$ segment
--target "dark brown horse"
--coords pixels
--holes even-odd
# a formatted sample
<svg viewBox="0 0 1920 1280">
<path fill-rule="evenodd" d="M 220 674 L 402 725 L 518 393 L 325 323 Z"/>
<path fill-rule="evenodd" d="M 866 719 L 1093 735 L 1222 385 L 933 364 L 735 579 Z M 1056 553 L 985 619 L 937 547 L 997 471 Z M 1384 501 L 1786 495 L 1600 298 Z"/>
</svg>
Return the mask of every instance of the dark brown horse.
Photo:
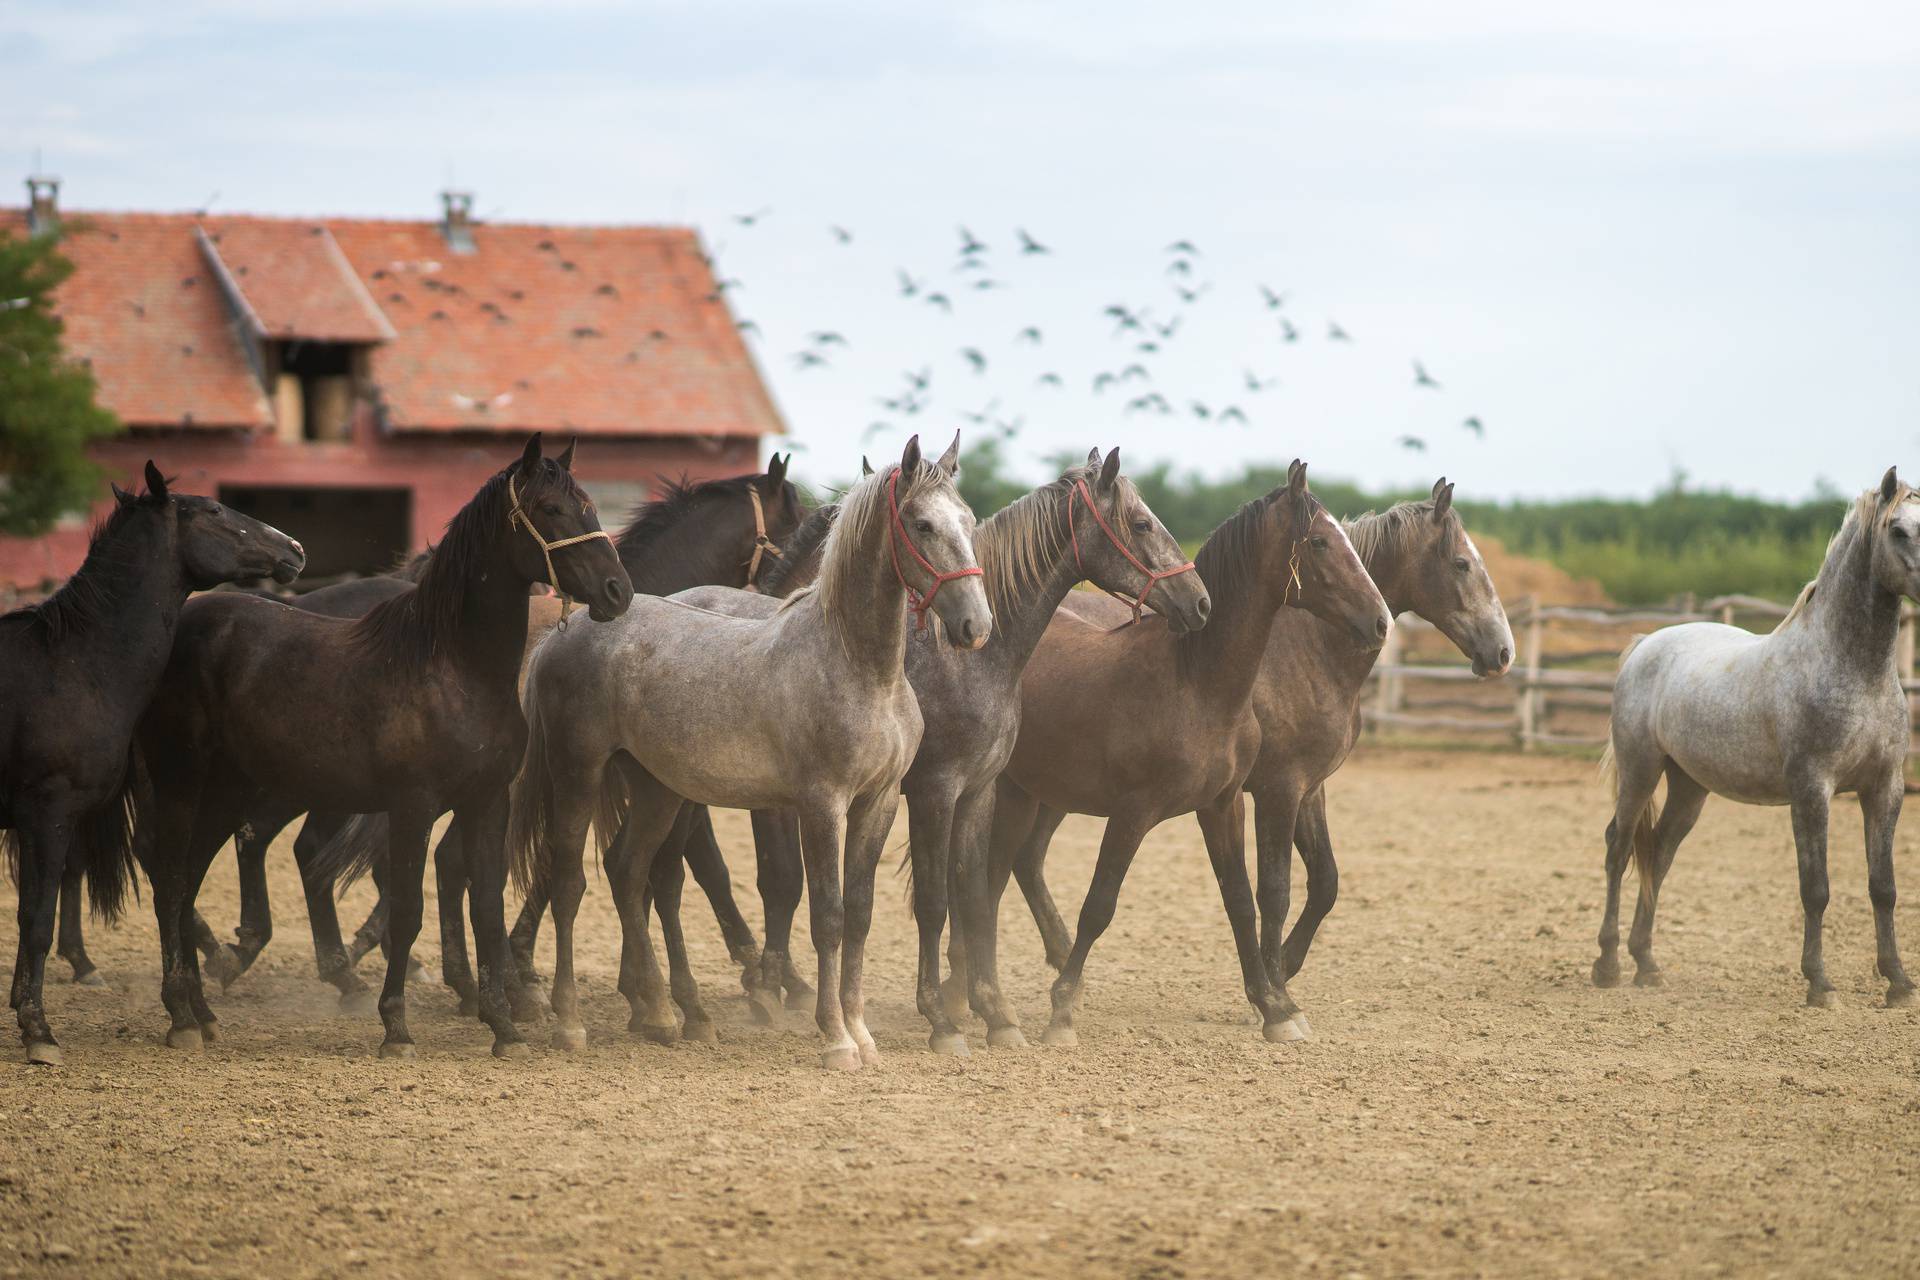
<svg viewBox="0 0 1920 1280">
<path fill-rule="evenodd" d="M 1343 763 L 1362 732 L 1360 698 L 1377 653 L 1354 649 L 1343 629 L 1303 611 L 1285 609 L 1274 620 L 1252 699 L 1261 730 L 1260 753 L 1244 785 L 1254 801 L 1261 949 L 1269 981 L 1280 992 L 1300 969 L 1318 926 L 1334 905 L 1339 879 L 1327 823 L 1324 783 Z M 1441 479 L 1427 501 L 1405 503 L 1343 523 L 1356 550 L 1395 616 L 1410 612 L 1430 621 L 1471 660 L 1474 673 L 1486 679 L 1504 674 L 1512 659 L 1512 636 L 1494 584 L 1452 503 L 1453 486 Z M 1042 806 L 1033 834 L 1018 849 L 1023 863 L 1013 869 L 1042 934 L 1050 964 L 1064 967 L 1072 943 L 1041 875 L 1048 840 L 1064 815 Z M 1289 908 L 1290 852 L 1297 843 L 1307 871 L 1307 902 L 1297 923 L 1281 943 Z M 1066 607 L 1090 622 L 1114 625 L 1126 615 L 1096 596 L 1071 599 Z M 1311 1034 L 1304 1012 L 1292 1017 L 1302 1034 Z"/>
<path fill-rule="evenodd" d="M 152 462 L 146 464 L 147 492 L 138 497 L 115 488 L 116 507 L 94 536 L 83 566 L 61 591 L 42 604 L 0 617 L 0 830 L 7 830 L 19 887 L 19 934 L 11 997 L 30 1062 L 57 1064 L 62 1055 L 44 1015 L 42 991 L 46 958 L 53 939 L 59 890 L 70 858 L 84 870 L 96 909 L 110 918 L 118 913 L 130 871 L 127 808 L 129 749 L 135 725 L 161 679 L 188 594 L 229 580 L 271 576 L 290 582 L 305 562 L 300 546 L 276 530 L 206 498 L 173 494 Z"/>
<path fill-rule="evenodd" d="M 1108 817 L 1092 887 L 1080 916 L 1078 933 L 1053 991 L 1053 1018 L 1045 1038 L 1051 1044 L 1074 1043 L 1073 1015 L 1087 953 L 1112 918 L 1121 882 L 1142 839 L 1158 823 L 1187 812 L 1197 812 L 1237 944 L 1247 996 L 1262 1016 L 1269 1040 L 1298 1039 L 1291 1002 L 1271 985 L 1257 945 L 1254 900 L 1245 870 L 1240 795 L 1261 748 L 1261 732 L 1251 698 L 1275 616 L 1284 606 L 1308 611 L 1332 624 L 1357 654 L 1378 651 L 1391 627 L 1388 608 L 1341 527 L 1309 493 L 1305 464 L 1293 463 L 1287 485 L 1249 503 L 1214 532 L 1195 559 L 1214 606 L 1205 630 L 1176 636 L 1160 618 L 1113 630 L 1058 612 L 1025 672 L 1020 736 L 996 797 L 990 860 L 1009 866 L 1019 845 L 1035 831 L 1037 806 Z M 969 956 L 972 1004 L 988 1023 L 991 1043 L 1018 1042 L 997 979 L 990 869 L 975 856 L 962 871 L 962 924 Z"/>
<path fill-rule="evenodd" d="M 418 585 L 356 620 L 326 618 L 258 598 L 235 595 L 202 597 L 185 610 L 163 688 L 141 723 L 139 742 L 152 782 L 151 839 L 139 842 L 153 882 L 171 1046 L 198 1046 L 213 1028 L 190 935 L 194 897 L 214 852 L 253 814 L 269 813 L 284 821 L 304 810 L 386 814 L 390 836 L 388 968 L 379 1006 L 385 1029 L 382 1056 L 413 1056 L 405 1015 L 405 975 L 422 913 L 422 876 L 431 824 L 450 808 L 462 824 L 480 961 L 480 1016 L 493 1031 L 497 1057 L 526 1052 L 506 1008 L 503 978 L 508 959 L 503 907 L 506 790 L 524 749 L 527 728 L 519 707 L 518 676 L 526 640 L 529 585 L 543 581 L 585 601 L 596 621 L 620 616 L 632 598 L 630 582 L 588 498 L 570 475 L 572 446 L 556 460 L 544 459 L 536 435 L 517 461 L 488 480 L 450 524 Z"/>
</svg>

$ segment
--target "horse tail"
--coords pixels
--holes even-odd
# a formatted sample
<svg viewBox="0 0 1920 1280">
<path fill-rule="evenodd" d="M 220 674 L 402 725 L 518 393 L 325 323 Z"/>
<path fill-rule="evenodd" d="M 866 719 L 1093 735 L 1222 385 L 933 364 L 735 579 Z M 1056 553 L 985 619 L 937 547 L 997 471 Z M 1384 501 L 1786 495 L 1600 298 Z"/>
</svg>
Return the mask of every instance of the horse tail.
<svg viewBox="0 0 1920 1280">
<path fill-rule="evenodd" d="M 386 812 L 354 814 L 316 854 L 303 873 L 309 884 L 337 884 L 344 891 L 388 854 L 391 823 Z"/>
<path fill-rule="evenodd" d="M 1655 855 L 1654 829 L 1660 814 L 1659 803 L 1651 797 L 1635 816 L 1631 842 L 1633 864 L 1639 883 L 1639 898 L 1643 904 L 1650 899 Z M 1610 724 L 1609 737 L 1601 755 L 1600 772 L 1618 800 L 1618 775 Z M 1642 633 L 1631 638 L 1620 653 L 1619 665 L 1623 668 L 1638 646 L 1649 637 Z M 1607 836 L 1610 843 L 1616 834 L 1617 816 L 1609 825 Z"/>
<path fill-rule="evenodd" d="M 528 664 L 522 703 L 528 727 L 526 748 L 521 767 L 511 785 L 507 853 L 510 876 L 515 888 L 525 896 L 545 882 L 553 805 L 552 781 L 548 761 L 547 736 L 537 690 L 538 663 Z"/>
<path fill-rule="evenodd" d="M 603 768 L 600 785 L 596 793 L 591 821 L 597 850 L 602 859 L 613 846 L 629 815 L 631 804 L 624 777 L 613 761 L 609 760 Z"/>
<path fill-rule="evenodd" d="M 81 815 L 75 825 L 68 852 L 68 866 L 78 866 L 83 873 L 94 913 L 109 923 L 117 921 L 124 908 L 129 887 L 139 898 L 133 844 L 136 815 L 136 790 L 130 781 L 135 759 L 130 752 L 127 770 L 114 794 L 93 809 Z M 16 831 L 0 831 L 0 858 L 5 862 L 9 880 L 19 889 L 21 847 Z"/>
</svg>

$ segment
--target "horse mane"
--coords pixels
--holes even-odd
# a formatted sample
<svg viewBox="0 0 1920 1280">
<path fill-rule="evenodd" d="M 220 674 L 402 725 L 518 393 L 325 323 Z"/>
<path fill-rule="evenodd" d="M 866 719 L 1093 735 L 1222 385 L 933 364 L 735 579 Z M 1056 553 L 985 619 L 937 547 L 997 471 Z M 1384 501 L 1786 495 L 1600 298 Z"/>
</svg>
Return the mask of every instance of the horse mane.
<svg viewBox="0 0 1920 1280">
<path fill-rule="evenodd" d="M 848 599 L 851 577 L 856 571 L 855 548 L 870 543 L 877 534 L 891 538 L 887 482 L 903 470 L 892 465 L 860 481 L 844 495 L 821 549 L 819 574 L 812 584 L 788 595 L 781 609 L 793 608 L 804 599 L 815 598 L 829 623 L 852 648 L 848 628 L 854 624 Z M 924 490 L 936 488 L 954 489 L 953 481 L 943 470 L 923 459 L 912 475 L 902 475 L 895 500 L 902 509 Z"/>
<path fill-rule="evenodd" d="M 1042 579 L 1058 561 L 1069 538 L 1060 515 L 1063 506 L 1074 501 L 1074 485 L 1081 480 L 1092 482 L 1097 470 L 1094 465 L 1081 465 L 1065 471 L 1060 477 L 1019 497 L 981 524 L 975 535 L 976 556 L 985 573 L 990 606 L 996 618 L 1006 615 L 1038 587 Z M 1134 495 L 1132 482 L 1123 476 L 1118 479 L 1123 500 Z M 1130 532 L 1125 526 L 1115 526 L 1115 533 L 1125 540 Z"/>
<path fill-rule="evenodd" d="M 518 461 L 490 477 L 448 524 L 444 536 L 425 559 L 414 588 L 376 606 L 353 624 L 352 638 L 372 661 L 421 665 L 457 645 L 468 583 L 482 572 L 499 539 L 508 531 L 507 481 L 519 468 Z M 550 458 L 543 458 L 533 477 L 520 476 L 522 501 L 557 477 L 574 497 L 586 501 L 576 482 Z"/>
<path fill-rule="evenodd" d="M 708 497 L 737 495 L 744 496 L 763 476 L 750 474 L 692 483 L 684 473 L 677 479 L 663 480 L 664 490 L 660 497 L 640 504 L 631 510 L 627 527 L 615 537 L 616 549 L 624 561 L 630 553 L 646 549 L 653 541 L 680 522 L 696 504 Z"/>
<path fill-rule="evenodd" d="M 1260 566 L 1261 524 L 1267 512 L 1274 509 L 1288 492 L 1284 485 L 1245 503 L 1214 530 L 1194 558 L 1195 568 L 1213 603 L 1213 616 L 1205 628 L 1175 636 L 1177 658 L 1182 672 L 1192 672 L 1213 643 L 1209 638 L 1226 633 L 1221 625 L 1222 615 L 1244 607 L 1255 586 Z M 1304 495 L 1310 524 L 1312 515 L 1324 507 L 1310 492 Z"/>
<path fill-rule="evenodd" d="M 780 555 L 764 561 L 757 586 L 762 593 L 774 597 L 782 597 L 791 594 L 796 579 L 811 571 L 816 571 L 825 541 L 840 511 L 840 504 L 834 503 L 814 508 L 780 546 Z"/>
<path fill-rule="evenodd" d="M 43 601 L 0 615 L 0 627 L 26 628 L 37 632 L 51 645 L 94 627 L 111 612 L 113 601 L 109 589 L 112 573 L 129 565 L 118 536 L 139 510 L 164 507 L 169 499 L 144 493 L 130 503 L 116 502 L 109 514 L 92 529 L 84 562 L 65 584 Z"/>
<path fill-rule="evenodd" d="M 1435 500 L 1429 499 L 1401 502 L 1380 513 L 1371 511 L 1341 522 L 1362 564 L 1371 570 L 1376 556 L 1398 556 L 1409 552 L 1422 525 L 1431 522 Z M 1458 511 L 1449 510 L 1449 520 L 1458 523 Z"/>
<path fill-rule="evenodd" d="M 1858 496 L 1826 548 L 1820 570 L 1801 590 L 1787 613 L 1776 627 L 1777 631 L 1799 622 L 1809 610 L 1820 582 L 1826 578 L 1830 567 L 1841 561 L 1868 527 L 1911 497 L 1915 490 L 1901 481 L 1891 500 L 1881 505 L 1877 488 L 1869 488 Z"/>
</svg>

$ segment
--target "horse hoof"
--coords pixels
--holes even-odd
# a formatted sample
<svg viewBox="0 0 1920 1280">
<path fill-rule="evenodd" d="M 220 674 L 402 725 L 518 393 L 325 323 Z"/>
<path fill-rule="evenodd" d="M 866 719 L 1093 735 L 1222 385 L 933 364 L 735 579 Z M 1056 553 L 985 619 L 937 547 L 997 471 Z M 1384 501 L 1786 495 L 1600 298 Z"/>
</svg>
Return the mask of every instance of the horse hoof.
<svg viewBox="0 0 1920 1280">
<path fill-rule="evenodd" d="M 881 1064 L 881 1055 L 876 1045 L 870 1041 L 859 1043 L 859 1053 L 863 1066 L 876 1067 Z"/>
<path fill-rule="evenodd" d="M 412 1042 L 397 1042 L 389 1041 L 381 1044 L 377 1055 L 382 1059 L 405 1060 L 412 1060 L 417 1058 L 417 1048 Z"/>
<path fill-rule="evenodd" d="M 72 977 L 73 984 L 80 987 L 100 989 L 107 988 L 109 984 L 102 974 L 96 969 L 89 969 L 83 973 L 77 973 Z"/>
<path fill-rule="evenodd" d="M 1614 988 L 1621 984 L 1618 960 L 1603 957 L 1594 962 L 1592 968 L 1592 981 L 1595 986 L 1601 988 Z"/>
<path fill-rule="evenodd" d="M 245 967 L 238 951 L 230 944 L 221 943 L 215 952 L 205 958 L 203 965 L 205 975 L 216 980 L 224 993 L 241 975 Z"/>
<path fill-rule="evenodd" d="M 1662 971 L 1655 969 L 1650 970 L 1641 970 L 1636 973 L 1633 984 L 1637 987 L 1655 988 L 1664 986 L 1664 977 Z"/>
<path fill-rule="evenodd" d="M 1806 1006 L 1810 1008 L 1831 1008 L 1836 1006 L 1836 992 L 1831 988 L 1810 988 L 1806 997 Z"/>
<path fill-rule="evenodd" d="M 771 1026 L 776 1024 L 782 1007 L 778 991 L 761 988 L 753 988 L 748 991 L 749 1011 L 754 1024 L 762 1026 Z"/>
<path fill-rule="evenodd" d="M 457 1015 L 466 1018 L 477 1018 L 479 1008 L 477 996 L 468 995 L 460 997 L 457 1008 Z"/>
<path fill-rule="evenodd" d="M 28 1063 L 37 1065 L 54 1066 L 63 1065 L 64 1057 L 61 1047 L 51 1042 L 36 1042 L 26 1046 L 26 1058 Z"/>
<path fill-rule="evenodd" d="M 946 1034 L 934 1033 L 930 1036 L 929 1047 L 934 1054 L 963 1059 L 971 1057 L 968 1041 L 964 1034 L 955 1032 Z"/>
<path fill-rule="evenodd" d="M 662 1045 L 671 1045 L 678 1042 L 681 1037 L 680 1027 L 673 1023 L 649 1023 L 638 1022 L 630 1024 L 629 1031 L 652 1043 Z"/>
<path fill-rule="evenodd" d="M 169 1048 L 198 1050 L 204 1048 L 204 1040 L 201 1029 L 196 1026 L 184 1028 L 170 1028 L 166 1036 L 166 1043 Z"/>
<path fill-rule="evenodd" d="M 1307 1032 L 1301 1028 L 1297 1020 L 1292 1018 L 1275 1023 L 1267 1023 L 1263 1026 L 1262 1033 L 1265 1040 L 1270 1043 L 1289 1043 L 1305 1041 L 1309 1038 Z"/>
<path fill-rule="evenodd" d="M 516 998 L 509 992 L 510 1017 L 514 1023 L 536 1023 L 544 1020 L 550 1015 L 550 1007 L 544 997 L 532 993 Z"/>
<path fill-rule="evenodd" d="M 784 1006 L 787 1010 L 811 1016 L 816 1010 L 816 996 L 812 990 L 788 991 L 784 1001 Z"/>
<path fill-rule="evenodd" d="M 363 988 L 358 990 L 342 992 L 339 1001 L 339 1007 L 342 1013 L 359 1016 L 374 1012 L 377 1005 L 375 993 L 370 989 Z"/>
<path fill-rule="evenodd" d="M 587 1035 L 584 1026 L 557 1025 L 553 1031 L 552 1042 L 555 1049 L 571 1052 L 585 1048 L 587 1041 Z"/>
<path fill-rule="evenodd" d="M 863 1066 L 858 1048 L 850 1045 L 824 1051 L 821 1056 L 823 1068 L 832 1071 L 857 1071 Z"/>
<path fill-rule="evenodd" d="M 1912 985 L 1903 987 L 1890 987 L 1886 996 L 1886 1003 L 1888 1008 L 1907 1007 L 1912 1006 L 1915 1002 L 1915 989 Z"/>
<path fill-rule="evenodd" d="M 990 1048 L 1005 1049 L 1024 1049 L 1031 1046 L 1017 1024 L 990 1029 L 985 1040 Z"/>
<path fill-rule="evenodd" d="M 1077 1033 L 1071 1025 L 1050 1024 L 1042 1035 L 1043 1044 L 1056 1048 L 1073 1048 L 1077 1046 Z"/>
<path fill-rule="evenodd" d="M 719 1039 L 715 1025 L 709 1019 L 688 1020 L 681 1029 L 680 1038 L 686 1042 L 709 1044 L 717 1044 Z"/>
<path fill-rule="evenodd" d="M 495 1058 L 505 1060 L 517 1060 L 529 1058 L 531 1054 L 531 1047 L 523 1040 L 506 1041 L 496 1040 L 492 1047 L 492 1054 Z"/>
</svg>

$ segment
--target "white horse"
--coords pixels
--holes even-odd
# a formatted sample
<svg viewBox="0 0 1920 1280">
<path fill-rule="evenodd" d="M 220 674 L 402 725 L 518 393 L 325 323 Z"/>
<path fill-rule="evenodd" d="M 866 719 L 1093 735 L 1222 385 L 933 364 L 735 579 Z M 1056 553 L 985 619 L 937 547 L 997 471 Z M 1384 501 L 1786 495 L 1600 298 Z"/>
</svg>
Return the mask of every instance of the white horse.
<svg viewBox="0 0 1920 1280">
<path fill-rule="evenodd" d="M 1678 846 L 1693 826 L 1710 791 L 1748 804 L 1791 805 L 1804 915 L 1802 971 L 1808 982 L 1807 1004 L 1824 1008 L 1833 998 L 1822 955 L 1821 927 L 1829 896 L 1826 857 L 1829 805 L 1835 794 L 1856 793 L 1863 811 L 1879 973 L 1888 981 L 1888 1005 L 1910 1004 L 1915 991 L 1898 954 L 1894 929 L 1893 839 L 1903 795 L 1910 722 L 1894 659 L 1902 596 L 1920 596 L 1920 498 L 1889 469 L 1878 487 L 1861 494 L 1830 544 L 1822 567 L 1773 634 L 1761 636 L 1721 624 L 1695 623 L 1666 628 L 1627 647 L 1614 691 L 1609 754 L 1615 773 L 1615 815 L 1607 830 L 1607 895 L 1593 977 L 1599 987 L 1619 984 L 1618 913 L 1622 875 L 1631 851 L 1642 885 L 1628 946 L 1637 963 L 1636 986 L 1661 984 L 1651 945 L 1657 896 Z M 1652 799 L 1663 770 L 1669 784 L 1663 813 Z"/>
</svg>

